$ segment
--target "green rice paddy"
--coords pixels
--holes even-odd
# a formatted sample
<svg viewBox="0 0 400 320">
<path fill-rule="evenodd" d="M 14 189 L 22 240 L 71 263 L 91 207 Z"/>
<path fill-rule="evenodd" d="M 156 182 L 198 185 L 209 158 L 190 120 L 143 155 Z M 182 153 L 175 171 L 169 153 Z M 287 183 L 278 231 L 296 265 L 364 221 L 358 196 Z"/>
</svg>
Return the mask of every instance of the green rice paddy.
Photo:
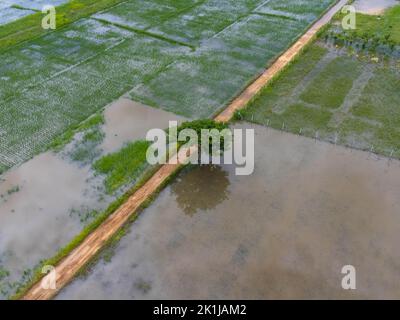
<svg viewBox="0 0 400 320">
<path fill-rule="evenodd" d="M 124 94 L 136 100 L 192 118 L 210 117 L 220 110 L 278 55 L 303 33 L 306 28 L 323 13 L 335 0 L 314 0 L 302 1 L 301 11 L 294 1 L 239 0 L 145 1 L 131 0 L 122 2 L 106 10 L 87 17 L 77 11 L 76 17 L 84 17 L 55 31 L 10 47 L 0 55 L 0 173 L 28 159 L 51 146 L 57 138 Z M 73 1 L 65 5 L 74 5 L 74 10 L 84 5 L 83 1 Z"/>
</svg>

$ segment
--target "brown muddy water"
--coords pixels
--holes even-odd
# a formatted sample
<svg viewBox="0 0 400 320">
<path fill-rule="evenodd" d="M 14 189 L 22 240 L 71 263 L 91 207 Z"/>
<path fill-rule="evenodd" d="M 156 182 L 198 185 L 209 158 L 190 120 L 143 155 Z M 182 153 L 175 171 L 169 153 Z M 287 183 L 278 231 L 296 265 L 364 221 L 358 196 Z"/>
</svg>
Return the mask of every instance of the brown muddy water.
<svg viewBox="0 0 400 320">
<path fill-rule="evenodd" d="M 105 194 L 102 176 L 95 176 L 90 164 L 84 164 L 74 161 L 68 156 L 70 149 L 74 149 L 75 140 L 60 153 L 46 152 L 0 176 L 0 271 L 5 270 L 10 273 L 9 277 L 0 280 L 0 298 L 4 298 L 13 291 L 10 286 L 20 281 L 24 271 L 29 271 L 43 259 L 53 256 L 58 250 L 72 240 L 93 217 L 97 213 L 101 212 L 115 199 L 115 195 L 110 196 Z M 105 123 L 102 128 L 105 134 L 104 140 L 99 147 L 99 156 L 116 151 L 128 142 L 144 138 L 148 129 L 153 128 L 167 128 L 169 119 L 181 121 L 183 119 L 170 113 L 138 104 L 129 100 L 122 99 L 105 108 Z"/>
<path fill-rule="evenodd" d="M 177 180 L 164 190 L 150 207 L 143 212 L 116 248 L 111 262 L 100 262 L 93 266 L 89 275 L 75 280 L 59 294 L 58 299 L 269 299 L 400 298 L 400 252 L 397 247 L 400 240 L 400 162 L 377 158 L 373 155 L 249 124 L 242 124 L 238 127 L 252 127 L 256 129 L 256 143 L 255 172 L 250 176 L 236 176 L 233 166 L 197 167 L 180 175 Z M 347 292 L 341 288 L 342 267 L 346 265 L 353 265 L 357 272 L 357 290 Z"/>
<path fill-rule="evenodd" d="M 398 4 L 400 4 L 400 0 L 356 0 L 352 5 L 355 7 L 357 12 L 373 15 L 379 15 L 381 14 L 387 9 Z"/>
<path fill-rule="evenodd" d="M 105 119 L 105 125 L 102 129 L 106 135 L 101 147 L 105 153 L 115 152 L 121 145 L 121 144 L 140 139 L 144 139 L 148 130 L 154 128 L 167 129 L 170 120 L 175 120 L 179 122 L 183 122 L 184 118 L 159 109 L 152 108 L 125 98 L 121 98 L 121 99 L 107 107 L 104 113 Z"/>
</svg>

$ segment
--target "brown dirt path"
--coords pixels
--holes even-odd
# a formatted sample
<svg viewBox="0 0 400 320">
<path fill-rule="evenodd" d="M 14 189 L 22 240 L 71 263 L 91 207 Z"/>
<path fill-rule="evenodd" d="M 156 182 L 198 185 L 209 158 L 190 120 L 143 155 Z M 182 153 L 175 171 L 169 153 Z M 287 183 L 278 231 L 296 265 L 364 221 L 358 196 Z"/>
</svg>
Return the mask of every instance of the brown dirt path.
<svg viewBox="0 0 400 320">
<path fill-rule="evenodd" d="M 169 164 L 163 166 L 138 190 L 116 211 L 63 260 L 55 267 L 57 288 L 56 290 L 42 288 L 41 281 L 37 283 L 24 295 L 22 299 L 27 300 L 43 300 L 52 298 L 67 284 L 71 281 L 80 269 L 88 263 L 111 238 L 128 220 L 145 201 L 156 192 L 169 177 L 180 168 L 181 164 Z M 235 111 L 245 107 L 248 102 L 277 74 L 299 53 L 314 37 L 321 28 L 326 25 L 348 0 L 341 0 L 333 7 L 318 21 L 289 49 L 282 55 L 258 78 L 238 97 L 222 112 L 214 118 L 217 122 L 227 122 L 232 118 Z M 193 150 L 179 150 L 181 159 L 187 158 Z"/>
</svg>

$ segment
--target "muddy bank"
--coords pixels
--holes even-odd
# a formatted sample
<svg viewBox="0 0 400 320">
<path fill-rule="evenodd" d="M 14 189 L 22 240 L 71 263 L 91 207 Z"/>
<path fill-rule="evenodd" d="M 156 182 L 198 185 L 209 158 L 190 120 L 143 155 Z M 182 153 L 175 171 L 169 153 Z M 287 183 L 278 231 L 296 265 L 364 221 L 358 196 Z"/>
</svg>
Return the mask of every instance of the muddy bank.
<svg viewBox="0 0 400 320">
<path fill-rule="evenodd" d="M 399 0 L 357 0 L 352 4 L 356 9 L 356 11 L 362 13 L 372 15 L 378 15 L 382 14 L 385 10 L 393 6 L 400 4 Z"/>
<path fill-rule="evenodd" d="M 47 152 L 38 156 L 18 167 L 11 170 L 0 177 L 0 269 L 9 272 L 9 276 L 0 280 L 0 298 L 4 298 L 14 290 L 10 286 L 18 284 L 24 272 L 28 274 L 42 259 L 52 257 L 59 249 L 67 244 L 81 231 L 83 227 L 108 207 L 110 203 L 116 199 L 116 194 L 108 195 L 105 190 L 102 176 L 96 176 L 92 170 L 91 163 L 74 160 L 74 156 L 89 146 L 82 146 L 80 140 L 85 133 L 79 133 L 71 143 L 58 153 Z M 102 142 L 89 148 L 95 148 L 96 152 L 90 151 L 96 158 L 119 149 L 126 143 L 144 138 L 148 129 L 153 128 L 167 128 L 169 120 L 179 120 L 183 119 L 166 112 L 135 103 L 129 100 L 121 99 L 105 108 L 105 123 L 98 130 L 104 133 Z M 135 184 L 132 180 L 132 185 L 124 186 L 124 190 Z"/>
<path fill-rule="evenodd" d="M 236 177 L 232 166 L 197 168 L 179 177 L 177 181 L 162 192 L 153 205 L 143 212 L 128 234 L 120 243 L 111 262 L 97 264 L 87 278 L 76 280 L 59 294 L 58 299 L 243 299 L 274 298 L 278 299 L 353 298 L 400 298 L 400 280 L 398 276 L 400 254 L 397 248 L 400 237 L 400 162 L 379 159 L 368 154 L 256 126 L 256 167 L 253 176 Z M 341 268 L 348 264 L 355 265 L 357 272 L 357 290 L 349 292 L 341 289 Z"/>
</svg>

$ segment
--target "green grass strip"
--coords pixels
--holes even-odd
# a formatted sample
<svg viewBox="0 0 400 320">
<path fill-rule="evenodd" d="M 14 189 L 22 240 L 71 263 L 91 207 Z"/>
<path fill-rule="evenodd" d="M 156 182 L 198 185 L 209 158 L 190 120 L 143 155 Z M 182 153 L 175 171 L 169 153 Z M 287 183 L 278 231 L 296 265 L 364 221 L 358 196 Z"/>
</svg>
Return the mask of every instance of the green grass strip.
<svg viewBox="0 0 400 320">
<path fill-rule="evenodd" d="M 140 140 L 129 144 L 116 153 L 109 154 L 101 158 L 94 163 L 93 167 L 96 173 L 106 175 L 105 182 L 106 191 L 108 194 L 112 194 L 123 186 L 127 184 L 134 179 L 141 170 L 146 162 L 146 153 L 150 144 L 148 141 Z"/>
<path fill-rule="evenodd" d="M 136 185 L 122 196 L 109 205 L 109 207 L 92 222 L 88 225 L 64 247 L 59 250 L 54 256 L 41 262 L 35 269 L 29 280 L 18 288 L 17 289 L 15 294 L 8 299 L 17 300 L 22 298 L 29 290 L 29 289 L 46 275 L 42 273 L 43 266 L 49 265 L 56 266 L 76 248 L 114 212 L 124 203 L 154 175 L 160 167 L 158 166 L 154 166 L 143 174 L 141 178 Z M 155 194 L 150 198 L 136 211 L 136 216 L 140 211 L 140 210 L 149 205 L 154 198 L 156 194 L 160 191 L 170 182 L 173 177 L 170 177 L 170 179 L 166 180 L 159 188 Z"/>
</svg>

